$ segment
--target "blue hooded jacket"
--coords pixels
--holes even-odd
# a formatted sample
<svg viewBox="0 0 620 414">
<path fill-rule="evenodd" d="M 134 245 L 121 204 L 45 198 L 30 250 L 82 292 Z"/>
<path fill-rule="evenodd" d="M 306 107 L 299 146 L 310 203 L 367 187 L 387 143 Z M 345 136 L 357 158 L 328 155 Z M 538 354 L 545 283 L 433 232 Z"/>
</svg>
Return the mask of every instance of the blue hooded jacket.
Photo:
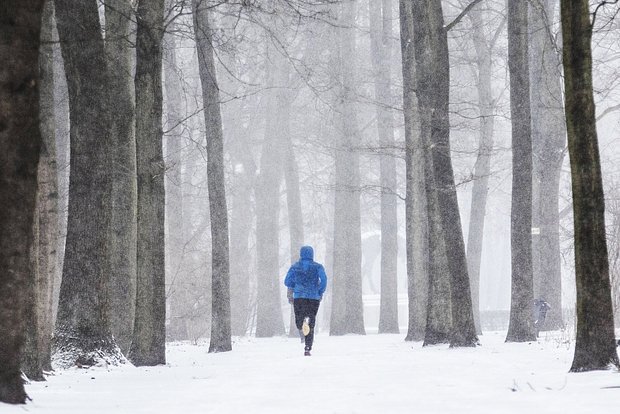
<svg viewBox="0 0 620 414">
<path fill-rule="evenodd" d="M 327 278 L 323 265 L 313 261 L 313 250 L 311 246 L 303 246 L 300 250 L 300 260 L 291 266 L 286 276 L 284 283 L 288 288 L 293 289 L 293 298 L 303 298 L 320 300 L 327 287 Z"/>
</svg>

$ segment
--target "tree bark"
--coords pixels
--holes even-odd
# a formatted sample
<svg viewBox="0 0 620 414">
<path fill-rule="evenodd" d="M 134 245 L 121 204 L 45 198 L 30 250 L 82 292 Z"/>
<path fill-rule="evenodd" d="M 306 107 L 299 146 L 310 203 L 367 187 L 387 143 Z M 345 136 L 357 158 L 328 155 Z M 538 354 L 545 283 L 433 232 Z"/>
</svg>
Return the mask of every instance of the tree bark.
<svg viewBox="0 0 620 414">
<path fill-rule="evenodd" d="M 139 0 L 137 10 L 136 65 L 135 83 L 136 103 L 137 202 L 137 276 L 135 322 L 129 357 L 135 366 L 151 366 L 165 363 L 165 322 L 166 318 L 165 285 L 165 207 L 162 116 L 163 99 L 162 94 L 162 45 L 164 30 L 164 0 Z"/>
<path fill-rule="evenodd" d="M 531 81 L 533 172 L 533 207 L 532 228 L 539 228 L 539 234 L 532 234 L 532 247 L 534 282 L 534 297 L 543 299 L 550 304 L 551 309 L 547 314 L 542 330 L 554 330 L 563 328 L 561 290 L 561 258 L 559 224 L 559 186 L 566 145 L 566 131 L 561 84 L 560 58 L 550 33 L 557 0 L 545 0 L 533 3 L 530 9 L 531 22 L 530 77 Z"/>
<path fill-rule="evenodd" d="M 57 318 L 54 337 L 54 347 L 58 363 L 62 366 L 81 365 L 92 365 L 101 360 L 113 363 L 123 360 L 111 332 L 109 317 L 110 240 L 109 235 L 111 220 L 111 170 L 112 121 L 109 107 L 110 99 L 108 91 L 109 77 L 96 1 L 92 0 L 77 3 L 67 0 L 55 0 L 56 16 L 69 93 L 71 157 L 69 191 L 70 195 L 65 255 Z"/>
<path fill-rule="evenodd" d="M 232 350 L 231 333 L 230 285 L 228 224 L 224 169 L 224 148 L 219 91 L 214 61 L 211 29 L 206 1 L 202 0 L 193 0 L 194 29 L 199 61 L 199 68 L 202 91 L 206 131 L 207 153 L 207 168 L 212 247 L 212 313 L 211 336 L 209 352 L 223 352 Z"/>
<path fill-rule="evenodd" d="M 605 208 L 596 125 L 592 78 L 592 53 L 591 48 L 592 30 L 588 0 L 561 0 L 561 10 L 566 117 L 573 197 L 575 243 L 576 301 L 577 322 L 575 351 L 571 372 L 587 371 L 608 368 L 610 364 L 619 365 L 614 335 L 614 327 L 604 213 Z"/>
<path fill-rule="evenodd" d="M 532 159 L 528 48 L 528 0 L 508 0 L 508 60 L 510 76 L 510 97 L 512 136 L 512 151 L 513 155 L 512 168 L 511 247 L 512 278 L 510 320 L 506 342 L 522 342 L 536 340 L 532 317 L 533 301 L 533 285 L 531 239 L 532 215 Z"/>
<path fill-rule="evenodd" d="M 468 15 L 471 19 L 474 44 L 477 59 L 478 81 L 477 87 L 480 123 L 480 138 L 477 157 L 474 167 L 474 180 L 472 190 L 467 248 L 467 256 L 468 270 L 471 282 L 473 315 L 477 333 L 481 334 L 479 297 L 480 293 L 480 270 L 482 251 L 489 177 L 491 173 L 490 164 L 493 148 L 494 115 L 495 103 L 492 93 L 492 58 L 491 54 L 493 46 L 484 36 L 482 12 L 477 8 L 471 11 Z"/>
<path fill-rule="evenodd" d="M 4 62 L 0 74 L 0 205 L 0 269 L 0 350 L 0 403 L 23 404 L 27 398 L 20 370 L 21 354 L 24 341 L 25 315 L 35 307 L 33 296 L 28 296 L 28 285 L 34 285 L 34 274 L 29 257 L 32 244 L 32 227 L 35 214 L 37 186 L 37 168 L 41 138 L 39 127 L 39 51 L 43 1 L 12 1 L 4 5 L 0 20 L 0 61 Z"/>
<path fill-rule="evenodd" d="M 406 244 L 408 295 L 408 332 L 405 340 L 412 341 L 418 341 L 424 338 L 427 318 L 428 284 L 428 225 L 424 162 L 424 147 L 420 127 L 420 117 L 416 92 L 416 76 L 415 47 L 412 8 L 412 2 L 405 0 L 400 0 L 399 4 L 403 82 L 403 102 L 405 126 L 406 192 L 405 212 L 406 216 Z"/>
<path fill-rule="evenodd" d="M 127 355 L 131 343 L 135 312 L 136 284 L 136 239 L 137 235 L 136 212 L 137 185 L 136 178 L 136 145 L 134 133 L 134 114 L 133 91 L 131 21 L 133 12 L 130 0 L 105 0 L 105 51 L 110 70 L 110 81 L 111 109 L 113 113 L 113 127 L 112 203 L 110 299 L 111 307 L 110 320 L 113 334 L 123 353 Z"/>
<path fill-rule="evenodd" d="M 354 99 L 355 95 L 355 34 L 353 29 L 356 13 L 356 1 L 351 1 L 342 5 L 342 13 L 339 20 L 343 28 L 339 30 L 338 46 L 340 54 L 338 64 L 339 82 L 336 108 L 339 138 L 335 145 L 335 183 L 333 284 L 330 335 L 343 335 L 348 333 L 365 334 L 362 295 L 361 254 L 360 178 L 359 165 L 359 155 L 356 148 L 360 140 Z"/>
<path fill-rule="evenodd" d="M 379 139 L 380 157 L 381 219 L 381 286 L 380 309 L 378 333 L 399 333 L 398 318 L 397 261 L 398 247 L 397 202 L 396 189 L 396 165 L 392 150 L 395 146 L 394 135 L 394 122 L 393 115 L 390 109 L 392 105 L 390 63 L 392 53 L 391 49 L 392 35 L 392 2 L 388 0 L 379 1 L 375 0 L 369 0 L 371 45 L 372 62 L 375 81 L 375 93 L 377 120 L 377 130 Z"/>
<path fill-rule="evenodd" d="M 445 244 L 450 280 L 452 318 L 451 347 L 474 346 L 478 343 L 473 317 L 470 286 L 463 238 L 450 152 L 449 97 L 449 84 L 450 80 L 447 32 L 444 24 L 441 0 L 414 1 L 413 8 L 416 50 L 418 97 L 422 114 L 428 111 L 431 117 L 430 126 L 432 168 Z"/>
</svg>

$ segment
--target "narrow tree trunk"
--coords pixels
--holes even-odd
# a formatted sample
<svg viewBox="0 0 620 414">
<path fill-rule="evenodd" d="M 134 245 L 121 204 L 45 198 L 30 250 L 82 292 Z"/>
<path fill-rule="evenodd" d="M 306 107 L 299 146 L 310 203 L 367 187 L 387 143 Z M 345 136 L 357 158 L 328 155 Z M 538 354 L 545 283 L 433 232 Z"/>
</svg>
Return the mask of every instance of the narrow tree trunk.
<svg viewBox="0 0 620 414">
<path fill-rule="evenodd" d="M 480 270 L 482 251 L 489 178 L 491 172 L 490 165 L 493 147 L 494 115 L 495 104 L 492 94 L 492 46 L 491 41 L 486 39 L 484 34 L 482 12 L 476 7 L 469 14 L 472 24 L 473 36 L 477 59 L 478 79 L 477 87 L 480 122 L 480 138 L 476 162 L 474 166 L 474 180 L 472 190 L 467 248 L 467 256 L 468 270 L 471 282 L 473 315 L 477 333 L 481 334 L 479 297 L 480 293 Z"/>
<path fill-rule="evenodd" d="M 110 91 L 113 115 L 113 150 L 112 180 L 111 274 L 110 291 L 111 310 L 110 319 L 113 334 L 123 353 L 127 355 L 131 343 L 135 312 L 136 270 L 136 191 L 136 146 L 134 132 L 134 115 L 133 92 L 131 22 L 133 12 L 130 0 L 105 0 L 105 20 L 106 24 L 105 43 L 105 50 L 110 70 Z"/>
<path fill-rule="evenodd" d="M 449 83 L 450 79 L 447 34 L 444 24 L 441 0 L 425 0 L 413 3 L 413 12 L 415 20 L 418 24 L 414 24 L 416 44 L 417 81 L 421 111 L 431 113 L 430 130 L 433 174 L 445 243 L 450 278 L 452 318 L 451 346 L 475 346 L 478 342 L 473 317 L 470 286 L 463 238 L 450 152 L 449 97 Z"/>
<path fill-rule="evenodd" d="M 165 290 L 165 207 L 162 116 L 163 99 L 162 94 L 162 45 L 164 30 L 164 0 L 139 0 L 137 11 L 136 62 L 135 84 L 136 98 L 137 205 L 137 273 L 135 323 L 129 358 L 135 366 L 151 366 L 165 363 L 165 327 L 166 313 Z"/>
<path fill-rule="evenodd" d="M 540 229 L 538 234 L 532 234 L 532 248 L 534 279 L 534 297 L 543 299 L 550 304 L 551 309 L 547 314 L 542 330 L 553 330 L 562 328 L 561 273 L 561 257 L 559 233 L 559 190 L 561 171 L 566 145 L 566 131 L 560 73 L 561 61 L 550 33 L 557 0 L 546 0 L 538 3 L 534 3 L 530 10 L 531 22 L 530 76 L 531 82 L 533 161 L 533 210 L 532 227 Z"/>
<path fill-rule="evenodd" d="M 403 83 L 403 95 L 405 130 L 406 185 L 406 244 L 408 295 L 408 332 L 405 340 L 412 341 L 418 341 L 424 338 L 427 317 L 426 313 L 428 296 L 428 226 L 426 196 L 424 164 L 424 146 L 421 141 L 420 117 L 416 92 L 416 73 L 414 31 L 413 26 L 412 2 L 405 0 L 399 0 Z"/>
<path fill-rule="evenodd" d="M 377 124 L 380 152 L 381 212 L 381 291 L 379 324 L 378 329 L 379 333 L 399 333 L 398 315 L 397 267 L 398 241 L 396 178 L 396 166 L 395 159 L 392 153 L 395 146 L 393 113 L 388 109 L 392 106 L 390 69 L 392 33 L 392 5 L 390 0 L 369 0 L 371 35 L 371 50 L 374 76 L 375 80 L 375 94 L 377 118 Z"/>
<path fill-rule="evenodd" d="M 337 109 L 339 138 L 335 150 L 335 189 L 333 286 L 330 331 L 330 335 L 343 335 L 348 333 L 365 334 L 362 294 L 361 254 L 360 176 L 359 167 L 359 155 L 356 148 L 360 140 L 354 101 L 355 93 L 355 33 L 353 28 L 356 14 L 356 1 L 351 1 L 342 5 L 342 15 L 340 21 L 343 26 L 339 35 L 339 66 L 340 82 Z"/>
<path fill-rule="evenodd" d="M 183 164 L 182 160 L 183 136 L 184 127 L 183 123 L 183 103 L 182 92 L 183 88 L 176 63 L 176 43 L 173 33 L 166 33 L 164 37 L 163 64 L 166 112 L 166 122 L 165 149 L 166 171 L 165 175 L 166 213 L 166 274 L 167 298 L 169 305 L 169 323 L 166 334 L 170 340 L 186 340 L 182 309 L 187 300 L 182 287 L 182 281 L 186 274 L 183 267 L 185 234 L 183 225 L 184 221 L 184 198 L 182 188 L 182 172 Z M 175 27 L 174 22 L 169 29 L 174 31 Z"/>
<path fill-rule="evenodd" d="M 123 360 L 111 332 L 109 317 L 110 240 L 109 235 L 111 220 L 111 129 L 112 122 L 109 107 L 109 78 L 96 0 L 77 2 L 66 0 L 55 0 L 56 16 L 69 93 L 71 157 L 69 190 L 70 194 L 65 255 L 54 341 L 55 352 L 58 363 L 63 366 L 96 364 L 100 359 L 112 363 Z"/>
<path fill-rule="evenodd" d="M 209 352 L 223 352 L 232 350 L 231 335 L 229 249 L 227 208 L 225 187 L 224 164 L 224 147 L 219 92 L 214 61 L 211 29 L 208 16 L 209 10 L 204 0 L 193 0 L 194 28 L 199 60 L 199 68 L 202 91 L 206 131 L 207 153 L 207 168 L 211 232 L 212 254 L 212 314 L 211 337 Z"/>
<path fill-rule="evenodd" d="M 574 213 L 577 329 L 574 359 L 571 368 L 572 372 L 606 369 L 612 364 L 617 367 L 619 363 L 615 342 L 604 212 L 604 199 L 596 125 L 592 78 L 592 54 L 591 50 L 592 28 L 590 21 L 589 2 L 585 0 L 561 0 L 561 13 L 563 44 L 563 57 L 567 131 L 572 183 Z"/>
<path fill-rule="evenodd" d="M 532 158 L 528 50 L 528 0 L 508 0 L 508 58 L 510 77 L 510 94 L 513 158 L 511 220 L 511 246 L 512 280 L 510 321 L 506 342 L 521 342 L 536 340 L 532 317 L 533 301 L 533 285 L 531 239 L 532 215 Z"/>
<path fill-rule="evenodd" d="M 284 325 L 281 304 L 281 288 L 282 284 L 279 265 L 279 232 L 280 188 L 283 170 L 281 166 L 283 160 L 281 144 L 278 138 L 278 116 L 275 92 L 272 90 L 267 92 L 265 109 L 266 113 L 265 129 L 260 161 L 260 173 L 257 180 L 256 193 L 256 240 L 257 262 L 257 314 L 256 337 L 270 337 L 284 334 Z M 269 56 L 266 69 L 267 85 L 273 86 L 278 65 L 274 65 L 275 56 Z M 267 55 L 279 53 L 269 49 Z"/>
<path fill-rule="evenodd" d="M 35 306 L 33 298 L 27 295 L 27 286 L 35 284 L 29 259 L 32 237 L 32 225 L 35 214 L 37 185 L 37 167 L 41 137 L 39 129 L 39 110 L 38 67 L 42 9 L 44 1 L 40 0 L 34 1 L 13 1 L 3 7 L 3 12 L 0 16 L 0 31 L 3 37 L 0 47 L 0 60 L 6 64 L 0 72 L 0 140 L 2 148 L 0 152 L 0 205 L 2 213 L 0 217 L 0 278 L 0 365 L 0 402 L 15 404 L 25 403 L 27 398 L 20 372 L 20 365 L 25 325 L 25 313 Z"/>
</svg>

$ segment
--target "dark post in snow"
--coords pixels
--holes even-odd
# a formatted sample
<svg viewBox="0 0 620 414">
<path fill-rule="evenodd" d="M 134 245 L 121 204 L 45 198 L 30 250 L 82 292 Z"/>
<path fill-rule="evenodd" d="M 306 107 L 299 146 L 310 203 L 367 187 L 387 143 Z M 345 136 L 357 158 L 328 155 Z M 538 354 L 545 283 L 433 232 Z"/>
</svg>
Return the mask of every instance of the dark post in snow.
<svg viewBox="0 0 620 414">
<path fill-rule="evenodd" d="M 208 157 L 207 168 L 212 244 L 212 314 L 211 337 L 209 352 L 223 352 L 232 350 L 231 332 L 229 257 L 228 224 L 224 169 L 224 148 L 219 91 L 215 67 L 208 5 L 205 0 L 193 0 L 193 18 L 199 62 L 199 69 L 202 91 L 206 132 L 207 152 Z"/>
<path fill-rule="evenodd" d="M 0 61 L 4 62 L 0 74 L 0 212 L 0 289 L 0 402 L 17 404 L 26 402 L 27 396 L 24 389 L 20 366 L 25 326 L 24 313 L 35 306 L 33 298 L 28 296 L 26 287 L 34 282 L 33 273 L 29 259 L 37 186 L 37 168 L 41 138 L 39 127 L 39 114 L 38 64 L 43 0 L 20 0 L 4 2 L 0 16 Z"/>
<path fill-rule="evenodd" d="M 135 80 L 136 102 L 137 203 L 137 275 L 135 319 L 133 337 L 128 357 L 135 366 L 151 366 L 165 363 L 165 321 L 166 317 L 165 288 L 165 209 L 162 116 L 162 45 L 164 29 L 164 0 L 140 0 L 137 7 L 136 66 Z"/>
<path fill-rule="evenodd" d="M 574 213 L 577 328 L 575 350 L 571 371 L 576 372 L 605 369 L 612 364 L 617 367 L 619 363 L 614 335 L 614 326 L 604 214 L 604 198 L 596 124 L 592 77 L 592 56 L 591 47 L 592 29 L 588 0 L 561 0 L 561 13 L 563 44 L 563 57 L 567 131 L 572 183 Z"/>
<path fill-rule="evenodd" d="M 510 320 L 506 342 L 522 342 L 536 339 L 533 323 L 533 281 L 531 243 L 532 205 L 532 159 L 528 48 L 528 0 L 508 0 L 508 60 L 510 76 L 510 97 L 513 157 L 511 220 L 511 252 L 512 274 Z"/>
</svg>

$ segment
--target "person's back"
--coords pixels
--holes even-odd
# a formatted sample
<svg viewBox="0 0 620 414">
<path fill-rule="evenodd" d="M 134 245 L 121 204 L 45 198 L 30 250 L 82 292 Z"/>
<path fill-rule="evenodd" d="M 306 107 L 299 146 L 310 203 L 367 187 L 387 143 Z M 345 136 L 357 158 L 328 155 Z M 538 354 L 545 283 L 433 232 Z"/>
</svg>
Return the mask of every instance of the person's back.
<svg viewBox="0 0 620 414">
<path fill-rule="evenodd" d="M 314 261 L 313 249 L 309 246 L 303 246 L 300 250 L 300 260 L 291 266 L 286 276 L 284 283 L 292 294 L 297 329 L 301 331 L 305 338 L 305 355 L 310 355 L 310 351 L 313 343 L 315 321 L 321 299 L 327 285 L 327 278 L 323 267 L 321 264 Z"/>
</svg>

